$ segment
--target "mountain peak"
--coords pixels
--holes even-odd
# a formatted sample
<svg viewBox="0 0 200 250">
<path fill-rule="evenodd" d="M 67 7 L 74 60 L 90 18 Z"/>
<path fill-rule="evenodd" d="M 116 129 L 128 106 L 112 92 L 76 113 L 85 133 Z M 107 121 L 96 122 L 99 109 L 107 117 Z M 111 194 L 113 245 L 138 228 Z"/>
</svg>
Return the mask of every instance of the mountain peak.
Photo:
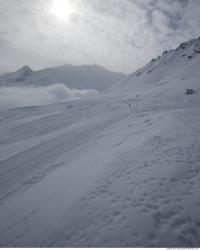
<svg viewBox="0 0 200 250">
<path fill-rule="evenodd" d="M 45 86 L 54 84 L 58 83 L 62 83 L 66 85 L 71 88 L 84 89 L 95 89 L 99 91 L 103 91 L 111 86 L 117 82 L 122 80 L 126 76 L 122 73 L 114 72 L 107 70 L 100 66 L 94 65 L 95 66 L 89 65 L 75 66 L 66 64 L 68 65 L 63 65 L 51 68 L 48 68 L 37 71 L 33 71 L 30 67 L 26 65 L 21 68 L 15 72 L 6 74 L 0 77 L 0 85 L 15 86 L 23 84 L 24 85 Z"/>
<path fill-rule="evenodd" d="M 32 72 L 32 70 L 28 65 L 24 65 L 24 66 L 16 71 L 17 72 L 23 72 L 21 73 L 25 72 L 23 73 L 28 73 Z"/>
</svg>

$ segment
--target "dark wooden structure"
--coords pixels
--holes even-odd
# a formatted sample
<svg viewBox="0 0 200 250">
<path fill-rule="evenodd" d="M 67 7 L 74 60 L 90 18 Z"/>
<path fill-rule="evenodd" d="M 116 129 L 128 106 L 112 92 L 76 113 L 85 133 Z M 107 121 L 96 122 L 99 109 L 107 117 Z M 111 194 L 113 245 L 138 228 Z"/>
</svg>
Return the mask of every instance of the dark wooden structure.
<svg viewBox="0 0 200 250">
<path fill-rule="evenodd" d="M 186 89 L 186 93 L 187 95 L 190 94 L 194 94 L 194 90 L 192 89 Z"/>
</svg>

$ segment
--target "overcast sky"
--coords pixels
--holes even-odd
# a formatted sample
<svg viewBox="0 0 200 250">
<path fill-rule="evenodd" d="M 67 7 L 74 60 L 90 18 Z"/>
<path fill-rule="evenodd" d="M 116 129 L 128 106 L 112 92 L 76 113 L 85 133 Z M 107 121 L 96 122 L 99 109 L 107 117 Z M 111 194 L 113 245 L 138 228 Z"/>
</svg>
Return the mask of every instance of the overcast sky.
<svg viewBox="0 0 200 250">
<path fill-rule="evenodd" d="M 39 69 L 64 64 L 98 64 L 115 71 L 132 72 L 146 63 L 152 58 L 160 54 L 163 50 L 173 48 L 183 41 L 200 36 L 200 0 L 0 0 L 0 72 L 11 71 L 16 69 L 26 64 L 35 69 Z"/>
</svg>

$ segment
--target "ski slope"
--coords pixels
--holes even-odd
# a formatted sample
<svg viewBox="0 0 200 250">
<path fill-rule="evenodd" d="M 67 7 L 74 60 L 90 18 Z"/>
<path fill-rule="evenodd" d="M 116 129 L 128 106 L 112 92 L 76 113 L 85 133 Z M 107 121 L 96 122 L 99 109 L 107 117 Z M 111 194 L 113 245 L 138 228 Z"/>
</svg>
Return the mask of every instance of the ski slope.
<svg viewBox="0 0 200 250">
<path fill-rule="evenodd" d="M 101 95 L 91 98 L 58 104 L 18 108 L 0 112 L 0 246 L 5 247 L 199 247 L 200 243 L 200 141 L 200 96 L 199 73 L 200 57 L 198 53 L 182 61 L 182 47 L 163 56 L 140 70 L 143 76 L 137 72 Z M 183 53 L 193 53 L 195 43 L 200 44 L 198 39 L 187 43 Z M 185 95 L 185 88 L 194 88 L 194 95 Z M 147 73 L 153 63 L 155 67 L 153 74 Z M 139 99 L 135 97 L 139 92 Z"/>
<path fill-rule="evenodd" d="M 118 103 L 105 100 L 101 102 L 90 101 L 85 103 L 74 102 L 69 108 L 69 104 L 55 105 L 54 111 L 42 117 L 41 112 L 48 107 L 39 107 L 35 110 L 30 108 L 11 110 L 7 113 L 7 122 L 12 124 L 6 140 L 10 143 L 2 142 L 0 180 L 1 187 L 0 208 L 1 222 L 0 226 L 1 246 L 165 246 L 197 246 L 199 242 L 200 225 L 199 208 L 200 204 L 199 189 L 199 153 L 200 145 L 198 136 L 200 131 L 199 107 L 193 105 L 185 107 L 163 107 L 154 105 L 151 111 L 142 106 L 129 110 L 126 103 Z M 75 109 L 70 116 L 65 113 L 66 109 Z M 75 111 L 77 114 L 76 121 L 71 125 Z M 84 106 L 88 107 L 87 116 L 85 111 Z M 14 116 L 16 123 L 12 121 Z"/>
</svg>

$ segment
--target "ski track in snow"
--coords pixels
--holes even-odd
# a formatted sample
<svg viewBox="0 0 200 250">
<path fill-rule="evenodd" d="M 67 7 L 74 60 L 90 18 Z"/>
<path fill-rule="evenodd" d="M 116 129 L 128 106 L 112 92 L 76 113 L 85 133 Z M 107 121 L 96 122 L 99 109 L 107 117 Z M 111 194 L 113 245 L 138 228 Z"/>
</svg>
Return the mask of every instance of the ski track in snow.
<svg viewBox="0 0 200 250">
<path fill-rule="evenodd" d="M 92 111 L 88 108 L 87 119 L 81 114 L 81 110 L 77 109 L 78 117 L 72 127 L 70 121 L 71 117 L 65 118 L 63 113 L 53 112 L 48 115 L 34 114 L 32 118 L 30 112 L 20 119 L 21 114 L 20 110 L 9 111 L 19 115 L 19 121 L 12 125 L 11 129 L 15 131 L 16 138 L 7 132 L 7 140 L 17 147 L 26 135 L 18 124 L 22 125 L 34 134 L 35 144 L 26 144 L 20 149 L 0 162 L 0 180 L 1 186 L 0 209 L 1 220 L 0 233 L 0 246 L 95 246 L 107 247 L 128 246 L 132 247 L 145 246 L 198 246 L 200 236 L 200 218 L 198 214 L 200 204 L 199 189 L 199 180 L 200 144 L 197 136 L 200 131 L 199 109 L 192 104 L 190 108 L 170 107 L 142 109 L 129 111 L 124 104 L 115 105 L 110 102 L 106 104 L 96 103 Z M 55 133 L 54 121 L 55 117 L 60 130 Z M 40 131 L 35 130 L 38 121 L 45 126 L 40 126 Z M 49 130 L 45 137 L 45 127 L 48 123 Z M 42 132 L 42 139 L 37 136 Z M 185 126 L 188 122 L 190 129 Z"/>
</svg>

